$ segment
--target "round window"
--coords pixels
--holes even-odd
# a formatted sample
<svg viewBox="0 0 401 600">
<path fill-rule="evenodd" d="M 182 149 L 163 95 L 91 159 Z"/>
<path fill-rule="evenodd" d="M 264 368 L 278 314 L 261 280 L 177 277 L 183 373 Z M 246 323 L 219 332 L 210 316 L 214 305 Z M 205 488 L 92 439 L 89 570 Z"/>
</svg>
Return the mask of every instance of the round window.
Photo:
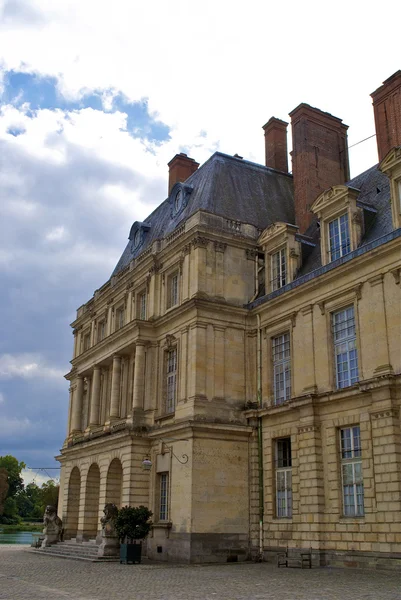
<svg viewBox="0 0 401 600">
<path fill-rule="evenodd" d="M 175 198 L 174 207 L 175 213 L 178 213 L 182 206 L 182 192 L 183 191 L 179 190 L 176 195 Z"/>
<path fill-rule="evenodd" d="M 140 231 L 139 229 L 135 232 L 134 239 L 134 246 L 135 248 L 139 245 L 140 241 Z"/>
</svg>

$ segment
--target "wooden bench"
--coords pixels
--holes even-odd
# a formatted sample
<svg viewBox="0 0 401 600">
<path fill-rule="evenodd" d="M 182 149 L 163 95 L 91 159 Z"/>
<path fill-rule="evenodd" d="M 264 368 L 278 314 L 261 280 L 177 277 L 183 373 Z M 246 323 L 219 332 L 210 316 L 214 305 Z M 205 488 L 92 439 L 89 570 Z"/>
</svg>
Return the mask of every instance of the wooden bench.
<svg viewBox="0 0 401 600">
<path fill-rule="evenodd" d="M 303 569 L 306 568 L 312 569 L 312 548 L 307 549 L 295 549 L 289 550 L 288 545 L 285 552 L 281 552 L 277 554 L 277 567 L 285 567 L 287 568 L 292 567 L 294 568 L 299 567 Z"/>
</svg>

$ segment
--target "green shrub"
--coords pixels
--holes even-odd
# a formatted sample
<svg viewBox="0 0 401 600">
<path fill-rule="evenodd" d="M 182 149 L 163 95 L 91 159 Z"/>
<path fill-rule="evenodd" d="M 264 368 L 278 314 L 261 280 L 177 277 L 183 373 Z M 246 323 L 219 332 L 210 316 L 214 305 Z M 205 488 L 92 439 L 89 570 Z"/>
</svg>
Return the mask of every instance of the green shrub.
<svg viewBox="0 0 401 600">
<path fill-rule="evenodd" d="M 151 520 L 152 512 L 145 506 L 142 505 L 138 507 L 133 507 L 125 506 L 119 510 L 115 522 L 115 527 L 121 542 L 123 543 L 127 541 L 140 540 L 146 538 L 150 531 L 152 524 Z"/>
</svg>

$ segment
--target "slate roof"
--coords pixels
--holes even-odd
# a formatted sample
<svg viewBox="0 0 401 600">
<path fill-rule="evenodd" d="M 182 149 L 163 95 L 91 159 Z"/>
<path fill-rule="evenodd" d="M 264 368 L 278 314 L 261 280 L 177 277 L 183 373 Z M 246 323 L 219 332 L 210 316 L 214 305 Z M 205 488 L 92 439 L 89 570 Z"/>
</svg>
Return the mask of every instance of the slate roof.
<svg viewBox="0 0 401 600">
<path fill-rule="evenodd" d="M 292 176 L 255 163 L 216 152 L 194 173 L 184 183 L 193 187 L 187 206 L 175 217 L 171 217 L 171 203 L 169 197 L 143 221 L 150 226 L 143 243 L 136 251 L 132 252 L 132 244 L 130 240 L 112 274 L 115 275 L 128 265 L 130 261 L 145 250 L 154 240 L 163 238 L 183 223 L 198 210 L 204 210 L 231 220 L 236 220 L 253 225 L 262 230 L 276 221 L 294 223 L 293 183 Z"/>
<path fill-rule="evenodd" d="M 295 223 L 293 188 L 293 179 L 291 175 L 235 157 L 217 152 L 186 180 L 185 184 L 193 188 L 187 205 L 176 217 L 172 216 L 172 194 L 145 219 L 145 223 L 150 226 L 142 245 L 133 251 L 131 241 L 129 241 L 112 275 L 116 274 L 128 265 L 131 260 L 142 253 L 154 240 L 164 238 L 199 210 L 207 211 L 225 218 L 251 224 L 262 230 L 277 221 Z M 359 246 L 361 247 L 391 232 L 392 226 L 389 179 L 376 165 L 349 181 L 345 185 L 361 190 L 357 200 L 377 210 Z M 305 258 L 295 280 L 321 267 L 320 242 L 320 230 L 315 219 L 305 234 L 316 244 L 315 249 L 305 248 Z M 261 290 L 260 297 L 265 292 Z"/>
</svg>

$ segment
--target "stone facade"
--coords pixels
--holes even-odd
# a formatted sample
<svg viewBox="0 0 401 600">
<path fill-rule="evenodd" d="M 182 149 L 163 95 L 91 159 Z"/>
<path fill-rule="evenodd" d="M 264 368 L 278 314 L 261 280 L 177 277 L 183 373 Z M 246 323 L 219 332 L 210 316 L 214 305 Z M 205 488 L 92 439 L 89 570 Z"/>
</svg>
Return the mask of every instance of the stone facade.
<svg viewBox="0 0 401 600">
<path fill-rule="evenodd" d="M 346 135 L 341 120 L 301 104 L 290 116 L 313 138 L 295 156 L 294 176 L 217 153 L 199 169 L 193 160 L 179 154 L 180 173 L 170 170 L 169 197 L 145 223 L 134 223 L 127 247 L 112 276 L 77 313 L 73 326 L 74 352 L 70 373 L 70 405 L 67 435 L 61 454 L 61 490 L 59 510 L 67 537 L 100 538 L 100 520 L 105 503 L 147 505 L 154 513 L 154 527 L 146 545 L 149 558 L 198 562 L 271 558 L 279 548 L 312 548 L 314 561 L 323 564 L 401 564 L 401 299 L 400 294 L 401 154 L 395 147 L 376 168 L 347 183 Z M 319 186 L 313 199 L 307 181 L 312 146 L 322 145 Z M 280 135 L 270 137 L 265 151 L 281 156 L 281 170 L 286 170 L 283 154 L 285 122 L 280 122 Z M 335 143 L 318 128 L 328 120 L 339 129 Z M 335 164 L 339 143 L 346 150 Z M 340 181 L 333 181 L 333 173 L 340 173 Z M 184 168 L 189 177 L 182 183 Z"/>
</svg>

